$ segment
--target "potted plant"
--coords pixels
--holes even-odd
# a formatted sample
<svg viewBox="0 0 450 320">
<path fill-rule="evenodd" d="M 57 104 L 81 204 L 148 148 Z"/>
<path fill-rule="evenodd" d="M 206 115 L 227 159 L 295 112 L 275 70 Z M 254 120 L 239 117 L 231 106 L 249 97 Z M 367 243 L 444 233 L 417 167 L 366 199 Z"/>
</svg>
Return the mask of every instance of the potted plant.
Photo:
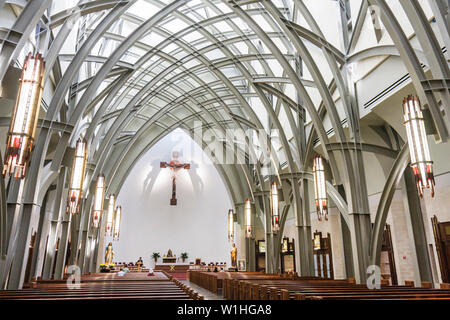
<svg viewBox="0 0 450 320">
<path fill-rule="evenodd" d="M 152 255 L 152 256 L 155 261 L 156 264 L 159 257 L 160 259 L 160 253 L 158 252 L 154 252 Z"/>
<path fill-rule="evenodd" d="M 183 262 L 185 262 L 186 258 L 187 260 L 188 258 L 189 257 L 187 252 L 183 252 L 182 254 L 181 252 L 181 257 Z"/>
</svg>

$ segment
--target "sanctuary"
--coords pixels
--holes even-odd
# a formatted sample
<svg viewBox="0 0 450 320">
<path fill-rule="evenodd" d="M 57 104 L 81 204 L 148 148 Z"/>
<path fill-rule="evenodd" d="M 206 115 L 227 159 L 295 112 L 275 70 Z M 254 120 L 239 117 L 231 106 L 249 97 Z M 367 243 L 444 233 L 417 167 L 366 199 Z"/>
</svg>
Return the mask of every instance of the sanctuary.
<svg viewBox="0 0 450 320">
<path fill-rule="evenodd" d="M 316 300 L 314 312 L 319 314 L 335 301 L 450 300 L 450 0 L 0 0 L 0 213 L 0 301 L 80 301 L 181 300 L 177 310 L 164 309 L 165 314 L 205 316 L 255 314 L 282 318 L 271 305 L 295 306 L 300 312 L 307 303 L 298 300 Z M 257 300 L 262 303 L 222 304 L 228 308 L 194 307 L 185 300 Z"/>
</svg>

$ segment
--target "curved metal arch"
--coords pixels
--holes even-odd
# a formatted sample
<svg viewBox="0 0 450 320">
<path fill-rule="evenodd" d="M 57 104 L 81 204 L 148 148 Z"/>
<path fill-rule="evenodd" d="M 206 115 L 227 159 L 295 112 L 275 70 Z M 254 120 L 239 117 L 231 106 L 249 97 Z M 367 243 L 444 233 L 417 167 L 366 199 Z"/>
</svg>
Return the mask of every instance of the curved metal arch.
<svg viewBox="0 0 450 320">
<path fill-rule="evenodd" d="M 287 148 L 287 150 L 288 150 L 288 149 Z"/>
<path fill-rule="evenodd" d="M 410 156 L 408 143 L 406 142 L 399 153 L 390 172 L 382 192 L 376 214 L 370 242 L 370 263 L 374 265 L 380 265 L 381 249 L 383 238 L 383 233 L 392 199 L 396 188 L 410 160 Z"/>
<path fill-rule="evenodd" d="M 128 105 L 121 114 L 122 118 L 124 118 L 126 119 L 122 122 L 120 123 L 124 123 L 129 116 L 127 113 L 127 108 L 133 106 L 135 102 L 134 101 L 130 101 L 130 102 Z M 110 137 L 109 139 L 109 143 L 113 143 L 113 142 L 115 138 L 113 137 L 117 136 L 118 133 L 119 135 L 120 130 L 115 130 L 117 131 L 113 134 L 108 133 Z M 108 149 L 106 144 L 105 146 L 104 142 L 102 142 L 102 146 L 103 145 L 99 150 L 104 150 Z M 161 112 L 159 113 L 164 114 L 163 112 L 168 111 L 163 108 L 164 109 L 157 112 Z M 180 97 L 178 97 L 174 102 L 178 103 L 180 102 L 176 100 Z M 155 84 L 156 83 L 158 79 L 154 79 Z M 149 82 L 148 86 L 150 87 L 151 85 Z M 147 90 L 143 90 L 140 92 L 144 92 Z M 135 97 L 137 102 L 138 97 Z M 101 155 L 103 152 L 104 151 L 101 151 Z M 165 107 L 166 109 L 169 105 Z M 97 157 L 97 162 L 99 161 Z"/>
<path fill-rule="evenodd" d="M 140 142 L 141 148 L 136 144 L 132 151 L 125 154 L 125 157 L 120 162 L 115 164 L 111 167 L 111 171 L 108 175 L 108 192 L 117 194 L 120 190 L 125 180 L 129 173 L 142 156 L 169 133 L 181 125 L 177 123 L 165 129 L 164 129 L 154 137 L 150 135 L 144 135 Z M 227 187 L 227 191 L 231 193 L 231 198 L 236 204 L 240 201 L 232 191 L 231 192 L 233 186 L 230 183 L 230 181 L 221 165 L 213 161 L 217 170 L 221 175 L 224 183 Z M 116 169 L 120 167 L 127 168 L 120 173 Z M 188 133 L 192 138 L 191 132 Z"/>
<path fill-rule="evenodd" d="M 165 115 L 166 110 L 160 110 L 143 126 L 139 130 L 133 137 L 133 139 L 127 146 L 120 159 L 124 158 L 134 146 L 134 141 L 139 141 L 144 135 L 147 130 L 151 128 L 151 125 L 156 124 L 159 118 L 160 117 Z M 109 148 L 104 147 L 98 150 L 104 150 L 97 159 L 97 169 L 100 171 L 106 158 L 107 152 Z M 202 119 L 198 117 L 193 113 L 189 116 L 187 118 L 195 116 L 198 119 Z M 113 143 L 115 138 L 111 137 L 109 144 Z M 248 181 L 249 174 L 244 171 L 244 175 L 246 176 Z M 214 123 L 220 128 L 222 127 L 216 122 Z M 178 118 L 178 123 L 186 120 L 179 120 Z M 120 133 L 120 130 L 115 131 Z M 115 166 L 118 168 L 120 165 Z M 165 107 L 164 109 L 168 106 Z M 222 129 L 224 132 L 223 128 Z"/>
<path fill-rule="evenodd" d="M 400 53 L 395 45 L 379 45 L 381 46 L 370 47 L 357 52 L 353 53 L 347 57 L 347 64 L 354 63 L 359 61 L 365 59 L 378 56 L 400 56 Z M 427 60 L 426 55 L 421 51 L 417 49 L 413 49 L 420 60 L 421 61 L 426 62 Z"/>
<path fill-rule="evenodd" d="M 367 0 L 370 4 L 378 6 L 381 10 L 381 19 L 391 38 L 398 49 L 403 62 L 408 70 L 415 89 L 423 104 L 427 104 L 434 121 L 437 130 L 442 141 L 445 142 L 448 140 L 449 136 L 448 128 L 440 111 L 439 106 L 433 93 L 425 90 L 422 84 L 422 80 L 426 82 L 427 78 L 413 49 L 401 26 L 390 8 L 387 4 L 385 0 Z M 447 111 L 447 118 L 448 116 L 448 109 Z"/>
<path fill-rule="evenodd" d="M 33 1 L 29 1 L 23 9 L 19 16 L 5 38 L 0 52 L 0 82 L 2 81 L 11 62 L 18 56 L 35 27 L 35 26 L 51 3 L 51 0 L 37 0 Z"/>
<path fill-rule="evenodd" d="M 83 16 L 92 13 L 109 9 L 116 7 L 114 6 L 125 4 L 131 2 L 128 0 L 92 0 L 87 2 L 80 1 L 77 5 L 71 8 L 64 10 L 52 15 L 49 20 L 50 20 L 49 26 L 53 29 L 65 23 L 67 19 L 68 19 L 75 15 Z M 130 0 L 133 2 L 135 0 Z"/>
<path fill-rule="evenodd" d="M 235 10 L 239 17 L 241 17 L 260 37 L 270 49 L 274 54 L 277 58 L 278 62 L 282 65 L 283 69 L 287 72 L 289 77 L 297 90 L 302 97 L 305 101 L 305 107 L 308 111 L 311 117 L 312 121 L 316 126 L 318 133 L 319 138 L 324 145 L 328 143 L 328 137 L 324 129 L 323 124 L 320 120 L 318 116 L 317 112 L 310 98 L 308 93 L 299 79 L 296 73 L 289 64 L 283 56 L 280 50 L 276 47 L 272 41 L 252 19 L 237 5 L 228 5 L 234 10 Z M 326 150 L 324 147 L 324 154 L 328 155 L 328 159 L 332 158 L 333 160 L 333 155 L 329 154 Z"/>
<path fill-rule="evenodd" d="M 335 132 L 335 136 L 339 143 L 343 143 L 346 139 L 336 106 L 329 90 L 314 60 L 300 38 L 296 37 L 290 30 L 294 23 L 285 21 L 283 29 L 291 40 L 296 48 L 297 52 L 306 64 L 317 86 L 322 97 L 323 104 L 330 117 L 331 122 Z M 331 55 L 326 45 L 321 45 L 322 50 L 327 60 L 338 90 L 343 101 L 344 108 L 355 143 L 359 143 L 360 138 L 358 132 L 359 127 L 354 108 L 351 107 L 347 86 L 337 65 L 335 60 Z M 355 163 L 348 151 L 344 148 L 339 148 L 344 159 L 344 174 L 346 178 L 344 181 L 344 185 L 350 198 L 352 209 L 356 212 L 365 212 L 356 196 L 350 196 L 359 193 L 362 190 L 356 186 L 363 184 L 358 180 L 362 178 L 355 171 Z M 307 20 L 310 26 L 316 33 L 321 34 L 319 27 L 303 3 L 296 1 L 296 3 Z M 264 2 L 265 7 L 280 24 L 283 24 L 283 18 L 275 6 L 270 2 Z M 333 176 L 337 173 L 332 166 Z"/>
<path fill-rule="evenodd" d="M 119 46 L 111 55 L 102 66 L 83 94 L 72 113 L 69 120 L 70 124 L 76 125 L 79 121 L 85 107 L 92 99 L 98 87 L 103 81 L 105 77 L 128 49 L 140 38 L 157 23 L 164 19 L 169 14 L 185 4 L 187 0 L 176 0 L 155 14 L 145 22 L 129 37 L 123 42 Z M 72 135 L 63 134 L 57 147 L 58 152 L 56 154 L 57 158 L 52 163 L 52 167 L 55 171 L 59 168 L 65 148 Z"/>
<path fill-rule="evenodd" d="M 8 241 L 7 236 L 8 235 L 7 228 L 8 217 L 7 216 L 7 198 L 5 185 L 5 181 L 2 176 L 0 179 L 0 255 L 0 259 L 2 259 L 6 256 L 7 252 L 7 247 L 6 245 Z M 0 151 L 0 163 L 3 163 L 3 157 Z M 1 5 L 0 8 L 1 10 Z"/>
</svg>

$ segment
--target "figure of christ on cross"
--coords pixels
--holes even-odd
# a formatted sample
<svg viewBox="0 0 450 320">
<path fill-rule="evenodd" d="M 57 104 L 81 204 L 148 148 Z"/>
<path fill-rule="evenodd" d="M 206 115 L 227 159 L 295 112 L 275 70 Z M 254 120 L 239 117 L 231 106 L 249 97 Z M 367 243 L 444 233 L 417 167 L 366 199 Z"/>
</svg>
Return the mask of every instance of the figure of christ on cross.
<svg viewBox="0 0 450 320">
<path fill-rule="evenodd" d="M 170 201 L 170 205 L 175 206 L 177 205 L 176 192 L 176 172 L 181 169 L 184 169 L 189 170 L 190 168 L 190 164 L 186 163 L 186 164 L 181 163 L 178 159 L 179 155 L 177 151 L 174 151 L 172 157 L 173 155 L 173 158 L 169 163 L 165 162 L 161 162 L 160 164 L 160 168 L 170 168 L 172 172 L 172 197 Z"/>
</svg>

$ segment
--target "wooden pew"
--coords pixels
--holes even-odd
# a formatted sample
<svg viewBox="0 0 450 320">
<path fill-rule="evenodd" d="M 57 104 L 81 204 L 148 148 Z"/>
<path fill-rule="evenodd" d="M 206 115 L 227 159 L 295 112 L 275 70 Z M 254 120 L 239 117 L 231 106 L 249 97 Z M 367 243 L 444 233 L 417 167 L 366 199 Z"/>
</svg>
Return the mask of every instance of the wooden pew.
<svg viewBox="0 0 450 320">
<path fill-rule="evenodd" d="M 353 281 L 339 280 L 307 279 L 290 280 L 280 279 L 260 279 L 252 279 L 227 281 L 227 294 L 223 299 L 247 299 L 250 297 L 255 300 L 255 293 L 259 292 L 259 299 L 284 300 L 293 299 L 298 300 L 353 299 L 351 300 L 371 299 L 393 300 L 402 299 L 450 299 L 450 290 L 434 289 L 428 284 L 424 284 L 424 287 L 419 288 L 408 286 L 390 286 L 382 285 L 380 290 L 372 290 L 363 285 L 354 284 Z M 228 293 L 236 290 L 240 293 L 233 296 Z"/>
<path fill-rule="evenodd" d="M 65 279 L 61 280 L 52 280 L 48 281 L 36 280 L 34 285 L 22 290 L 6 290 L 0 291 L 0 300 L 84 300 L 88 299 L 107 300 L 113 299 L 126 300 L 130 299 L 135 300 L 163 300 L 172 299 L 176 300 L 197 299 L 203 299 L 196 292 L 189 288 L 182 288 L 180 283 L 175 282 L 174 279 L 170 279 L 163 274 L 158 274 L 154 277 L 148 277 L 144 274 L 140 273 L 133 273 L 120 277 L 115 274 L 95 274 L 85 275 L 81 277 L 81 281 L 77 288 L 69 287 Z"/>
</svg>

